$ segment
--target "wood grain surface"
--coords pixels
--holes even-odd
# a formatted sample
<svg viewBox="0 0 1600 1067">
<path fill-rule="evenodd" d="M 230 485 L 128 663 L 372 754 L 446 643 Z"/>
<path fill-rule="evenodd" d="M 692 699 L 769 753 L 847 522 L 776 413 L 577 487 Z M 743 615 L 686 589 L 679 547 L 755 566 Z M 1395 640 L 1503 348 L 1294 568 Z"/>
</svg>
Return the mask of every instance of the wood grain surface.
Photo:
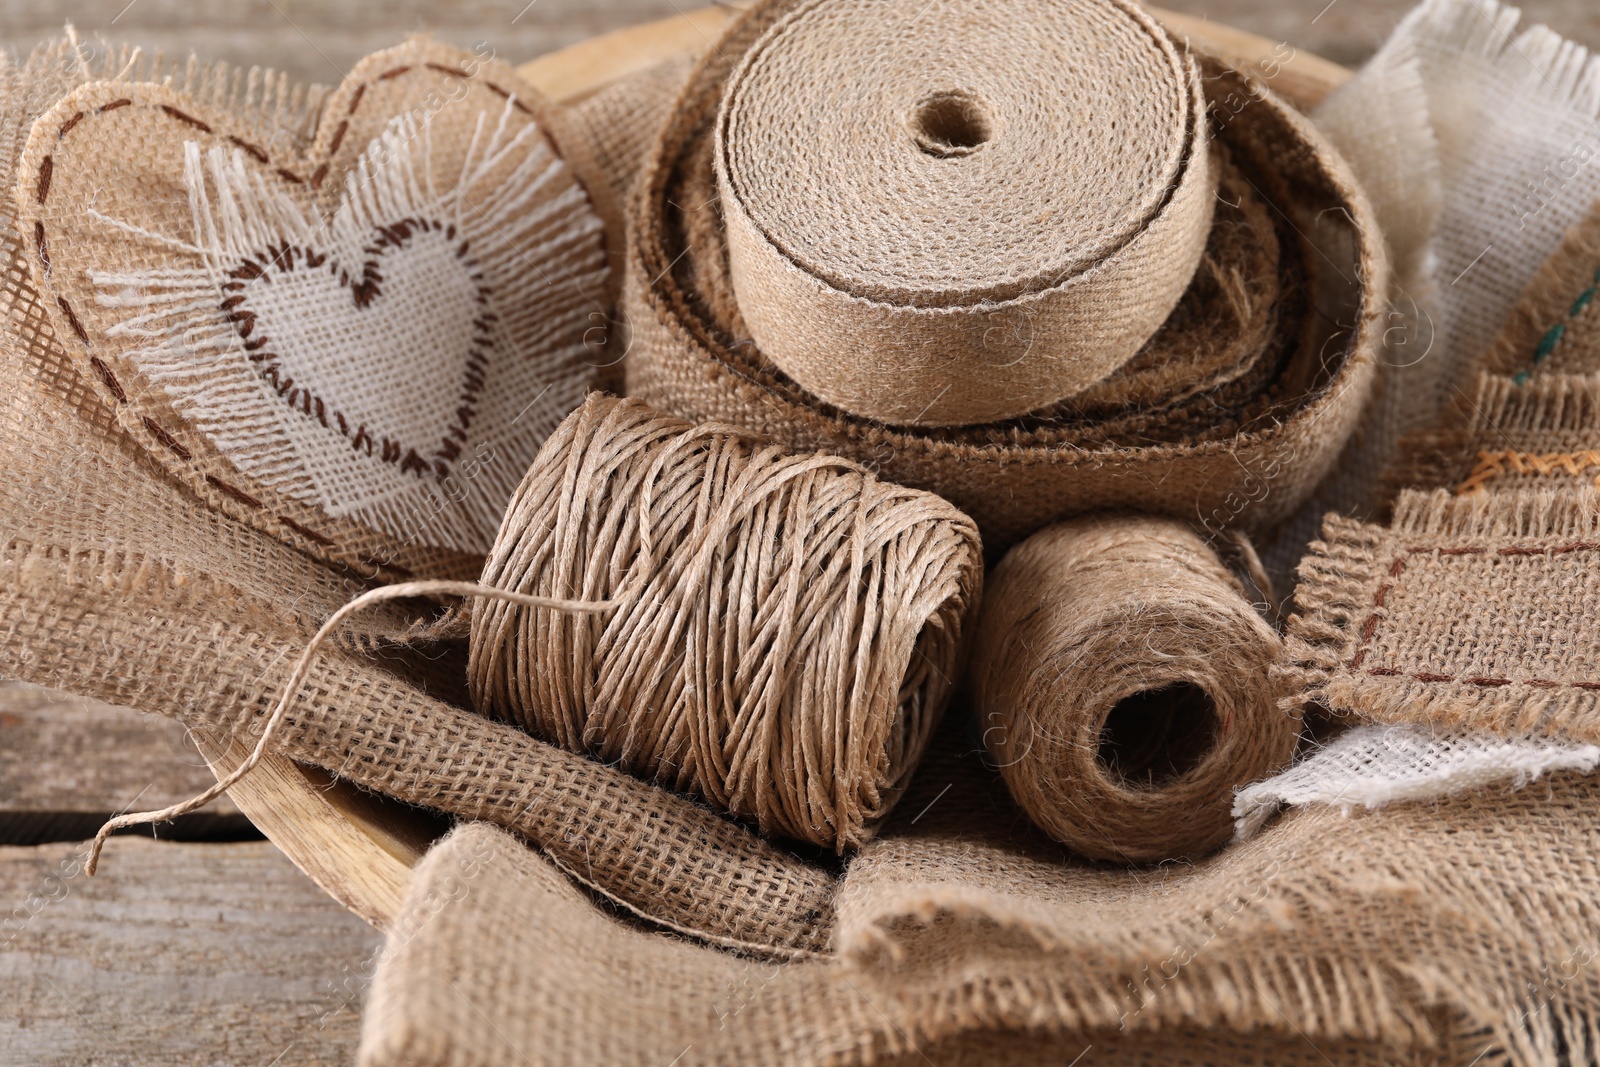
<svg viewBox="0 0 1600 1067">
<path fill-rule="evenodd" d="M 109 814 L 138 807 L 159 809 L 207 788 L 215 778 L 179 723 L 157 715 L 141 713 L 21 685 L 0 683 L 0 844 L 28 844 L 90 837 Z M 206 810 L 154 829 L 157 836 L 189 839 L 250 836 L 251 824 L 226 796 Z"/>
<path fill-rule="evenodd" d="M 75 843 L 0 848 L 0 1065 L 155 1067 L 208 1065 L 351 1064 L 358 1038 L 360 1001 L 382 940 L 370 927 L 326 897 L 270 843 L 191 844 L 138 838 L 118 841 L 115 876 L 81 874 L 83 847 Z"/>
<path fill-rule="evenodd" d="M 407 33 L 425 31 L 461 45 L 489 42 L 500 56 L 516 64 L 594 35 L 637 23 L 681 14 L 700 4 L 670 0 L 459 0 L 453 4 L 427 0 L 364 0 L 352 4 L 309 0 L 0 0 L 0 40 L 23 50 L 72 22 L 82 34 L 104 34 L 173 53 L 195 50 L 209 57 L 277 67 L 309 80 L 334 83 L 361 55 L 401 40 Z M 1174 0 L 1161 6 L 1293 44 L 1347 65 L 1369 56 L 1413 3 L 1409 0 Z M 1592 46 L 1600 45 L 1600 5 L 1593 0 L 1530 0 L 1522 5 L 1527 17 Z"/>
</svg>

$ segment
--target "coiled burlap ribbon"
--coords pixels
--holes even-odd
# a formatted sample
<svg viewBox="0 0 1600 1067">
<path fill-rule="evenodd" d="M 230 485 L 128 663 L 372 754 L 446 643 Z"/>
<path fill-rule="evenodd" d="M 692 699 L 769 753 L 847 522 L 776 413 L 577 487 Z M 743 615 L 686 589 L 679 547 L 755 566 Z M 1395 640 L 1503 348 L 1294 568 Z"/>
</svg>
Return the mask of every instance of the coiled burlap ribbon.
<svg viewBox="0 0 1600 1067">
<path fill-rule="evenodd" d="M 593 395 L 546 443 L 515 496 L 481 579 L 488 586 L 537 597 L 565 588 L 572 598 L 615 605 L 605 617 L 532 611 L 512 601 L 479 601 L 473 618 L 469 681 L 474 704 L 561 746 L 701 797 L 767 832 L 844 851 L 862 843 L 899 797 L 945 706 L 961 665 L 963 622 L 982 585 L 981 551 L 973 522 L 937 496 L 893 486 L 834 456 L 790 455 L 723 427 L 697 426 L 657 415 L 640 403 Z"/>
<path fill-rule="evenodd" d="M 984 739 L 1013 796 L 1037 825 L 1085 857 L 1139 862 L 1202 854 L 1224 843 L 1232 832 L 1233 788 L 1287 767 L 1299 732 L 1299 718 L 1278 708 L 1280 684 L 1269 672 L 1281 654 L 1282 641 L 1243 596 L 1241 587 L 1208 545 L 1183 523 L 1147 517 L 1085 518 L 1047 528 L 1012 550 L 993 572 L 975 638 L 970 678 Z"/>
<path fill-rule="evenodd" d="M 1067 4 L 1022 0 L 815 0 L 787 10 L 743 56 L 727 85 L 716 126 L 715 165 L 734 289 L 751 335 L 769 359 L 815 396 L 846 411 L 890 423 L 971 424 L 1018 416 L 1078 393 L 1128 361 L 1167 318 L 1194 273 L 1207 239 L 1214 197 L 1200 80 L 1195 66 L 1148 14 L 1125 0 Z"/>
<path fill-rule="evenodd" d="M 900 425 L 851 413 L 797 378 L 755 324 L 780 322 L 789 342 L 833 353 L 823 364 L 857 381 L 862 368 L 890 367 L 895 390 L 915 377 L 895 352 L 899 330 L 866 331 L 805 319 L 820 305 L 795 299 L 778 308 L 735 277 L 738 213 L 760 222 L 771 214 L 748 213 L 753 191 L 719 195 L 717 135 L 731 152 L 754 103 L 728 94 L 779 61 L 792 15 L 815 58 L 856 71 L 871 59 L 832 60 L 858 51 L 854 23 L 822 18 L 836 2 L 855 13 L 849 0 L 768 0 L 749 11 L 700 63 L 656 145 L 633 198 L 623 309 L 628 323 L 627 392 L 672 415 L 745 427 L 798 451 L 819 451 L 855 459 L 890 481 L 938 492 L 978 521 L 987 550 L 995 554 L 1057 518 L 1090 510 L 1124 508 L 1166 513 L 1209 527 L 1266 531 L 1292 513 L 1331 467 L 1370 392 L 1387 272 L 1372 212 L 1344 166 L 1313 127 L 1256 80 L 1197 56 L 1208 103 L 1216 194 L 1198 267 L 1164 323 L 1131 359 L 1075 394 L 1015 418 L 953 426 Z M 806 255 L 844 256 L 863 277 L 873 255 L 908 264 L 924 231 L 913 225 L 887 233 L 862 170 L 860 204 L 837 198 L 826 250 L 808 239 Z M 939 262 L 955 284 L 999 295 L 1021 278 L 1040 278 L 1048 254 L 1018 247 L 1015 268 L 968 257 L 957 223 L 941 220 L 942 235 L 920 258 L 931 278 Z M 944 214 L 973 216 L 971 231 L 1008 230 L 1010 217 L 1029 205 L 1034 173 L 1020 165 L 996 171 L 981 198 L 948 200 Z M 876 143 L 907 167 L 985 167 L 1008 152 L 1005 130 L 965 157 L 935 158 L 916 148 L 917 113 L 884 108 L 875 121 L 905 120 L 891 139 L 882 125 Z M 916 105 L 933 85 L 986 87 L 989 82 L 945 81 L 891 64 L 907 82 L 894 99 Z M 996 16 L 987 4 L 940 2 L 938 24 L 986 26 Z M 834 117 L 795 114 L 823 143 L 869 137 Z M 1093 97 L 1102 91 L 1062 65 L 1027 74 Z M 766 133 L 784 166 L 807 167 L 798 138 Z M 1001 315 L 986 324 L 991 344 L 1034 327 Z M 1112 21 L 1135 17 L 1107 0 L 1037 7 L 1099 10 Z M 731 181 L 747 183 L 755 163 L 730 154 Z M 1019 88 L 993 98 L 994 117 L 1021 100 Z M 941 34 L 935 24 L 916 22 L 906 35 Z M 965 56 L 947 65 L 960 72 L 983 65 Z M 1016 57 L 998 53 L 983 58 L 1004 70 Z M 1181 182 L 1159 217 L 1165 222 L 1185 187 Z M 947 395 L 982 396 L 981 380 Z M 771 164 L 759 172 L 763 183 L 780 184 Z M 948 309 L 916 308 L 921 317 L 956 314 Z M 1108 296 L 1102 308 L 1108 319 L 1119 305 Z"/>
</svg>

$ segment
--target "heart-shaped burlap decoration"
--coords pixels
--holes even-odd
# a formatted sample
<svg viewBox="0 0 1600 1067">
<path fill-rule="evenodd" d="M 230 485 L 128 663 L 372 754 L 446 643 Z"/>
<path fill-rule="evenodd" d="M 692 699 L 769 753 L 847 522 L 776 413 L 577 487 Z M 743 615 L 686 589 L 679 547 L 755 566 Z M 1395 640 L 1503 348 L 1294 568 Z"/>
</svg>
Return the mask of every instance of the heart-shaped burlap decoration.
<svg viewBox="0 0 1600 1067">
<path fill-rule="evenodd" d="M 608 277 L 601 217 L 552 140 L 556 113 L 508 67 L 478 54 L 418 39 L 364 59 L 315 112 L 312 135 L 250 106 L 248 85 L 231 98 L 189 98 L 164 85 L 101 81 L 74 91 L 35 122 L 19 171 L 20 224 L 32 271 L 62 342 L 132 436 L 212 505 L 326 558 L 378 575 L 475 575 L 499 525 L 503 509 L 541 442 L 595 381 L 596 360 L 586 342 L 603 337 Z"/>
</svg>

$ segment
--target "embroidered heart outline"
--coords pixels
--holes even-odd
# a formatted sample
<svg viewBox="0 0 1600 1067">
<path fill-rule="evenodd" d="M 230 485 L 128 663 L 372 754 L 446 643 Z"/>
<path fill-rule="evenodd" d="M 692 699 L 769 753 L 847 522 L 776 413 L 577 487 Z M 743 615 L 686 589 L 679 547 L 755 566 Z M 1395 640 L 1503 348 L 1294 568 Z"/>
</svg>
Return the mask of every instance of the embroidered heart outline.
<svg viewBox="0 0 1600 1067">
<path fill-rule="evenodd" d="M 375 447 L 383 461 L 397 463 L 402 471 L 424 475 L 431 471 L 442 483 L 468 443 L 468 435 L 492 349 L 491 325 L 497 317 L 488 307 L 488 294 L 481 284 L 482 273 L 469 257 L 470 241 L 461 241 L 455 253 L 478 283 L 477 300 L 484 308 L 475 319 L 455 420 L 429 459 L 379 429 L 370 433 L 365 423 L 352 424 L 344 412 L 306 386 L 297 386 L 292 373 L 283 369 L 266 333 L 256 334 L 257 314 L 247 306 L 249 282 L 269 276 L 270 270 L 293 271 L 296 256 L 311 270 L 327 264 L 350 294 L 356 308 L 364 310 L 381 296 L 382 275 L 377 271 L 378 259 L 389 247 L 403 247 L 418 230 L 442 233 L 447 242 L 456 242 L 455 225 L 422 218 L 403 218 L 378 229 L 357 282 L 328 252 L 285 244 L 268 249 L 231 270 L 222 290 L 233 293 L 219 305 L 234 325 L 248 358 L 290 407 L 351 441 L 352 448 L 372 456 Z"/>
<path fill-rule="evenodd" d="M 82 87 L 36 122 L 19 174 L 22 234 L 34 253 L 29 262 L 61 339 L 125 428 L 215 507 L 322 557 L 380 575 L 474 573 L 521 473 L 548 432 L 595 382 L 585 338 L 603 316 L 607 272 L 602 224 L 586 191 L 556 151 L 557 137 L 537 99 L 508 69 L 423 40 L 367 58 L 323 104 L 311 149 L 281 151 L 275 129 L 236 113 L 219 115 L 163 86 L 104 82 Z M 448 397 L 454 424 L 427 453 L 412 440 L 385 461 L 381 432 L 362 439 L 359 416 L 345 435 L 298 411 L 347 450 L 353 442 L 418 486 L 428 466 L 432 490 L 420 493 L 353 484 L 328 462 L 296 465 L 291 448 L 263 451 L 241 466 L 238 452 L 275 439 L 258 403 L 252 419 L 197 422 L 194 380 L 206 356 L 226 350 L 214 328 L 228 329 L 233 359 L 243 363 L 246 342 L 220 305 L 238 293 L 212 289 L 209 315 L 195 318 L 202 287 L 177 261 L 203 262 L 211 282 L 285 244 L 327 253 L 323 238 L 342 219 L 366 220 L 377 237 L 396 223 L 460 224 L 465 216 L 433 209 L 464 189 L 455 206 L 480 218 L 522 220 L 477 285 L 499 304 L 475 318 L 458 388 Z M 184 183 L 192 198 L 190 231 L 150 225 L 145 217 L 112 211 L 77 185 L 80 215 L 116 237 L 99 256 L 104 265 L 146 261 L 144 270 L 98 270 L 81 262 L 86 224 L 46 200 L 62 179 L 63 145 L 93 125 L 125 119 L 128 139 L 169 137 L 162 125 L 182 131 Z M 339 491 L 360 490 L 330 507 L 305 473 L 314 467 Z M 453 82 L 446 124 L 418 100 Z M 289 389 L 272 393 L 281 417 Z M 532 378 L 531 363 L 557 370 Z M 238 391 L 237 374 L 217 392 Z M 249 252 L 233 246 L 247 230 Z M 493 410 L 474 409 L 488 392 Z"/>
</svg>

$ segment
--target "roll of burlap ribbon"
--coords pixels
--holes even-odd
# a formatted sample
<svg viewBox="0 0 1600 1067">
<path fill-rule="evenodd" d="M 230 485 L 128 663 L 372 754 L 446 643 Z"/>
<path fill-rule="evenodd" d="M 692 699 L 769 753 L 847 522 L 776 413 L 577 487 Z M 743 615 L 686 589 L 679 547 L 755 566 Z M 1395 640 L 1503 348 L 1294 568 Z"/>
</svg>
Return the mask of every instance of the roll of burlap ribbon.
<svg viewBox="0 0 1600 1067">
<path fill-rule="evenodd" d="M 976 631 L 969 678 L 985 743 L 1016 801 L 1038 826 L 1082 855 L 1099 859 L 1142 862 L 1203 854 L 1223 844 L 1232 833 L 1233 788 L 1287 767 L 1299 732 L 1299 718 L 1277 707 L 1281 688 L 1270 673 L 1282 646 L 1277 632 L 1262 619 L 1213 550 L 1187 526 L 1163 518 L 1114 516 L 1079 519 L 1047 528 L 1013 549 L 993 571 Z"/>
<path fill-rule="evenodd" d="M 623 308 L 630 334 L 626 391 L 675 416 L 742 426 L 798 451 L 819 451 L 854 459 L 888 480 L 940 493 L 977 521 L 989 552 L 998 552 L 1052 521 L 1075 513 L 1116 508 L 1161 512 L 1217 528 L 1270 529 L 1298 508 L 1337 458 L 1370 392 L 1387 275 L 1380 237 L 1368 206 L 1345 167 L 1310 123 L 1253 79 L 1198 56 L 1209 106 L 1215 195 L 1200 263 L 1171 313 L 1132 359 L 1075 395 L 1016 418 L 957 426 L 896 425 L 851 413 L 791 375 L 756 331 L 746 290 L 732 269 L 735 220 L 718 191 L 718 114 L 747 115 L 746 103 L 727 98 L 737 70 L 764 71 L 786 44 L 790 16 L 805 24 L 808 42 L 831 25 L 839 54 L 852 54 L 853 22 L 819 18 L 830 8 L 856 12 L 849 0 L 765 0 L 745 14 L 701 61 L 654 148 L 632 202 Z M 839 367 L 893 367 L 897 389 L 910 377 L 892 351 L 898 331 L 850 334 L 804 321 L 818 305 L 792 303 L 785 329 Z M 861 265 L 890 244 L 897 262 L 910 262 L 916 227 L 885 237 L 877 192 L 863 186 L 859 204 L 835 201 L 839 217 L 825 228 L 834 247 L 861 240 L 863 248 L 823 250 Z M 950 203 L 946 215 L 975 215 L 975 222 L 940 220 L 946 235 L 991 222 L 1004 231 L 1029 198 L 1035 174 L 1020 165 L 995 173 L 983 199 Z M 952 278 L 996 294 L 1020 277 L 1040 277 L 1044 251 L 1018 252 L 1015 269 L 975 260 L 953 239 L 925 251 Z M 976 1 L 940 0 L 940 19 L 905 20 L 907 38 L 955 41 L 956 26 L 971 26 L 978 42 L 1001 9 Z M 915 125 L 894 127 L 894 151 L 918 153 L 896 165 L 961 168 L 1010 158 L 1004 132 L 965 157 L 935 158 L 902 142 L 916 135 Z M 831 142 L 866 137 L 818 98 L 819 116 L 797 107 L 792 120 Z M 997 314 L 986 325 L 994 345 L 1045 339 L 1031 319 Z M 1034 3 L 1051 18 L 1087 18 L 1106 4 Z M 955 85 L 929 74 L 900 97 L 915 104 L 924 85 Z M 1030 68 L 1032 77 L 1062 83 L 1076 74 Z M 951 71 L 980 66 L 977 54 L 950 61 Z M 1022 100 L 1015 87 L 984 106 Z M 1040 243 L 1048 244 L 1049 219 L 1037 220 Z M 954 314 L 947 309 L 916 308 L 922 317 Z M 725 151 L 735 146 L 732 126 L 721 135 Z M 1115 93 L 1122 82 L 1083 90 Z M 1184 184 L 1160 214 L 1164 224 Z M 867 59 L 838 60 L 858 70 Z M 763 166 L 792 165 L 781 155 Z M 973 281 L 990 270 L 989 287 Z"/>
<path fill-rule="evenodd" d="M 483 572 L 482 584 L 538 597 L 559 588 L 565 598 L 613 605 L 604 616 L 561 616 L 505 602 L 477 602 L 472 620 L 468 686 L 478 709 L 514 721 L 547 740 L 697 796 L 767 832 L 845 851 L 862 843 L 898 798 L 947 702 L 961 663 L 963 620 L 980 595 L 983 568 L 977 531 L 972 521 L 935 495 L 891 485 L 836 457 L 790 454 L 723 427 L 697 426 L 656 414 L 640 403 L 595 395 L 564 421 L 542 449 L 516 494 Z"/>
<path fill-rule="evenodd" d="M 725 89 L 716 123 L 715 164 L 733 287 L 751 337 L 770 360 L 819 400 L 890 424 L 972 424 L 1019 416 L 1078 393 L 1130 360 L 1167 317 L 1191 279 L 1206 243 L 1214 199 L 1201 83 L 1194 64 L 1148 14 L 1127 0 L 815 0 L 792 7 L 742 56 Z"/>
</svg>

